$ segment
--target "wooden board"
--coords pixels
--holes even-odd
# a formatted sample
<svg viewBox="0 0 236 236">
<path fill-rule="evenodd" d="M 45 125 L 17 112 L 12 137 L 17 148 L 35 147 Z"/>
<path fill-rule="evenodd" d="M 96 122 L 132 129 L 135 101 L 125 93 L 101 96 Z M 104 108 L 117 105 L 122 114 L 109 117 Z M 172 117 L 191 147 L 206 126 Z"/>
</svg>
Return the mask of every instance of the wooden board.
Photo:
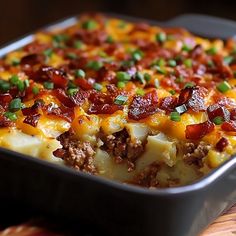
<svg viewBox="0 0 236 236">
<path fill-rule="evenodd" d="M 221 216 L 203 232 L 200 236 L 236 236 L 236 204 L 235 206 L 231 208 L 228 212 Z M 27 224 L 23 224 L 19 226 L 13 226 L 8 228 L 1 232 L 0 231 L 0 236 L 33 236 L 37 235 L 52 236 L 65 236 L 65 234 L 51 232 L 41 227 L 37 226 L 38 225 L 33 223 L 29 223 Z"/>
</svg>

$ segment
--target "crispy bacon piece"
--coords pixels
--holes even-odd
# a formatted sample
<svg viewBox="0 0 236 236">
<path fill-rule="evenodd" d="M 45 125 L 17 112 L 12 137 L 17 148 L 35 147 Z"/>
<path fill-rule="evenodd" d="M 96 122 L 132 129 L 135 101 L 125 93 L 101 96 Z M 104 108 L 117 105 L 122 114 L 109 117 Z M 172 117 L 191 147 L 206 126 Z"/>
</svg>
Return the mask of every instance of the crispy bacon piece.
<svg viewBox="0 0 236 236">
<path fill-rule="evenodd" d="M 91 79 L 77 78 L 79 79 L 75 79 L 74 83 L 78 86 L 84 90 L 89 90 L 93 88 L 92 86 L 95 81 L 93 80 L 95 79 Z"/>
<path fill-rule="evenodd" d="M 39 99 L 35 100 L 35 101 L 33 106 L 24 108 L 21 110 L 23 115 L 25 116 L 36 115 L 39 113 L 39 109 L 42 108 L 43 108 L 44 104 L 44 101 L 40 99 Z"/>
<path fill-rule="evenodd" d="M 54 117 L 59 117 L 69 122 L 72 122 L 74 118 L 75 114 L 74 116 L 74 109 L 72 108 L 66 107 L 62 105 L 63 106 L 58 107 L 54 107 L 52 106 L 54 105 L 50 104 L 44 107 L 44 112 L 45 110 L 46 114 L 50 116 L 51 115 L 56 116 Z"/>
<path fill-rule="evenodd" d="M 0 127 L 10 127 L 15 125 L 15 123 L 14 122 L 10 120 L 6 117 L 4 115 L 0 115 Z"/>
<path fill-rule="evenodd" d="M 24 123 L 28 124 L 34 127 L 36 127 L 40 118 L 41 115 L 39 114 L 32 114 L 34 115 L 30 115 L 25 118 L 23 122 Z"/>
<path fill-rule="evenodd" d="M 231 110 L 230 113 L 230 119 L 235 121 L 236 119 L 236 108 L 235 108 Z"/>
<path fill-rule="evenodd" d="M 189 88 L 186 88 L 181 90 L 179 97 L 178 105 L 182 105 L 184 104 L 188 107 L 195 112 L 203 111 L 207 110 L 206 109 L 204 101 L 204 96 L 205 96 L 207 91 L 205 88 L 201 87 L 193 87 Z"/>
<path fill-rule="evenodd" d="M 54 91 L 52 92 L 55 97 L 65 106 L 71 108 L 72 108 L 76 105 L 75 104 L 69 97 L 69 95 L 68 97 L 63 89 L 54 89 L 56 90 L 52 90 Z"/>
<path fill-rule="evenodd" d="M 212 122 L 208 121 L 205 121 L 205 122 L 197 124 L 187 125 L 186 128 L 185 132 L 186 138 L 187 139 L 197 140 L 202 138 L 203 137 L 207 134 L 213 131 L 215 126 Z"/>
<path fill-rule="evenodd" d="M 36 41 L 33 42 L 25 46 L 24 49 L 25 51 L 31 54 L 39 53 L 45 50 L 45 48 L 46 50 L 48 46 L 47 44 L 43 44 Z"/>
<path fill-rule="evenodd" d="M 233 75 L 232 71 L 229 66 L 224 63 L 224 59 L 222 55 L 216 54 L 218 55 L 214 55 L 212 59 L 213 59 L 213 61 L 216 66 L 214 68 L 210 69 L 210 72 L 213 73 L 217 74 L 222 78 L 229 78 L 233 77 Z"/>
<path fill-rule="evenodd" d="M 88 114 L 112 114 L 117 111 L 123 109 L 123 106 L 122 105 L 110 104 L 92 104 L 89 109 L 88 112 Z"/>
<path fill-rule="evenodd" d="M 236 122 L 234 121 L 228 121 L 224 122 L 221 126 L 222 130 L 229 132 L 236 132 Z"/>
<path fill-rule="evenodd" d="M 169 97 L 165 97 L 160 100 L 159 108 L 166 111 L 170 112 L 174 110 L 177 105 L 178 101 L 178 99 L 176 97 L 172 96 L 167 96 Z"/>
<path fill-rule="evenodd" d="M 8 93 L 3 93 L 5 94 L 0 94 L 0 104 L 5 110 L 7 108 L 12 99 L 12 96 Z"/>
<path fill-rule="evenodd" d="M 43 55 L 35 54 L 31 54 L 24 56 L 21 60 L 20 64 L 25 66 L 26 65 L 30 66 L 34 66 L 34 65 L 42 63 L 44 59 L 44 56 Z"/>
<path fill-rule="evenodd" d="M 210 121 L 213 121 L 215 117 L 221 117 L 225 120 L 223 121 L 229 121 L 230 119 L 230 113 L 228 109 L 219 105 L 220 104 L 213 104 L 215 105 L 210 105 L 207 109 L 207 111 L 208 117 Z"/>
<path fill-rule="evenodd" d="M 107 81 L 111 83 L 113 83 L 117 80 L 115 80 L 116 74 L 115 72 L 104 67 L 103 67 L 98 71 L 97 76 L 98 81 Z"/>
<path fill-rule="evenodd" d="M 88 91 L 84 91 L 80 89 L 77 93 L 71 96 L 70 97 L 70 98 L 75 105 L 80 106 L 84 103 L 87 98 L 88 100 L 88 98 L 90 94 L 90 92 Z"/>
<path fill-rule="evenodd" d="M 224 137 L 223 137 L 216 143 L 216 147 L 215 145 L 216 149 L 220 152 L 223 152 L 224 150 L 228 145 L 229 144 L 228 139 L 227 139 Z"/>
<path fill-rule="evenodd" d="M 142 97 L 143 96 L 134 96 L 133 100 L 129 107 L 128 117 L 131 119 L 136 120 L 144 119 L 145 118 L 157 112 L 158 110 L 158 99 L 157 94 L 155 90 L 152 90 L 152 91 L 146 94 Z"/>
</svg>

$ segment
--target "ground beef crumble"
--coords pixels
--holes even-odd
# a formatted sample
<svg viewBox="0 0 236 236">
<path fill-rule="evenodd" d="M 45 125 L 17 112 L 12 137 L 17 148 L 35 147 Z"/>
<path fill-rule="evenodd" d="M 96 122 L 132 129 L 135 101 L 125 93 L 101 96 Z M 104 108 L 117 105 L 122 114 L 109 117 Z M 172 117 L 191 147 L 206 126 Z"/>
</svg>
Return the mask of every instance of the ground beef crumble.
<svg viewBox="0 0 236 236">
<path fill-rule="evenodd" d="M 101 149 L 105 150 L 115 158 L 116 163 L 120 163 L 124 161 L 124 160 L 127 161 L 128 165 L 128 171 L 132 171 L 135 167 L 135 162 L 140 155 L 144 152 L 146 143 L 143 143 L 139 140 L 132 141 L 126 129 L 123 129 L 123 130 L 107 136 L 103 134 L 101 134 L 100 138 L 104 144 L 101 147 Z"/>
<path fill-rule="evenodd" d="M 183 159 L 185 162 L 186 163 L 190 165 L 195 165 L 199 168 L 203 167 L 203 158 L 208 154 L 210 147 L 210 145 L 206 144 L 207 143 L 201 141 L 197 144 L 193 143 L 185 143 L 184 148 L 184 154 Z"/>
<path fill-rule="evenodd" d="M 91 173 L 94 174 L 96 173 L 96 168 L 94 164 L 94 160 L 93 155 L 94 157 L 95 152 L 90 142 L 84 142 L 77 139 L 71 131 L 69 131 L 64 133 L 57 138 L 60 142 L 62 146 L 62 148 L 61 149 L 57 149 L 54 153 L 54 155 L 64 160 L 66 165 L 70 166 L 78 170 Z"/>
</svg>

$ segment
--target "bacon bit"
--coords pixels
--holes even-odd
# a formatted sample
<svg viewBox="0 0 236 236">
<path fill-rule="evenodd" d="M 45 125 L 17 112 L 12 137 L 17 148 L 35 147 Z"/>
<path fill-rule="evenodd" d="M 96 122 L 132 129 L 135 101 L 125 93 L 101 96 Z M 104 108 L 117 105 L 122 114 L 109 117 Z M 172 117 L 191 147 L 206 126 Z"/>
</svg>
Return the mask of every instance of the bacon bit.
<svg viewBox="0 0 236 236">
<path fill-rule="evenodd" d="M 87 91 L 84 91 L 80 89 L 77 93 L 72 96 L 70 96 L 70 98 L 73 102 L 75 105 L 80 106 L 82 105 L 89 96 L 91 94 Z"/>
<path fill-rule="evenodd" d="M 218 55 L 213 56 L 213 59 L 212 57 L 214 64 L 215 62 L 216 67 L 210 72 L 215 73 L 213 72 L 218 73 L 220 73 L 218 74 L 222 77 L 220 78 L 229 78 L 233 77 L 233 74 L 229 66 L 224 63 L 224 59 L 222 55 L 216 54 Z"/>
<path fill-rule="evenodd" d="M 161 86 L 163 86 L 165 88 L 170 88 L 176 90 L 174 91 L 179 91 L 180 89 L 178 84 L 176 83 L 175 82 L 173 77 L 169 77 L 162 79 L 160 82 Z"/>
<path fill-rule="evenodd" d="M 79 79 L 75 79 L 74 82 L 76 85 L 80 87 L 84 90 L 89 90 L 93 88 L 92 86 L 95 80 L 91 79 L 89 81 L 89 79 L 87 80 L 83 78 L 77 78 Z"/>
<path fill-rule="evenodd" d="M 63 105 L 67 107 L 72 108 L 76 105 L 75 104 L 66 94 L 64 90 L 59 88 L 59 89 L 52 90 L 54 91 L 52 92 L 55 97 L 56 95 L 56 97 Z"/>
<path fill-rule="evenodd" d="M 159 108 L 166 111 L 170 112 L 174 110 L 177 105 L 178 101 L 176 97 L 172 96 L 167 96 L 169 97 L 162 98 L 160 101 Z"/>
<path fill-rule="evenodd" d="M 144 22 L 142 22 L 134 24 L 134 26 L 132 30 L 131 30 L 129 34 L 132 34 L 138 31 L 144 32 L 148 32 L 150 28 L 150 25 Z"/>
<path fill-rule="evenodd" d="M 224 122 L 221 126 L 222 130 L 229 132 L 236 132 L 236 122 L 234 121 L 228 121 Z"/>
<path fill-rule="evenodd" d="M 12 96 L 8 93 L 3 93 L 5 94 L 0 94 L 0 106 L 2 106 L 5 110 L 7 108 L 12 99 Z"/>
<path fill-rule="evenodd" d="M 4 115 L 0 115 L 0 127 L 10 127 L 15 126 L 15 123 L 14 122 L 10 120 L 6 117 Z"/>
<path fill-rule="evenodd" d="M 33 42 L 25 46 L 23 49 L 27 52 L 31 54 L 39 53 L 45 50 L 45 48 L 46 50 L 48 46 L 47 44 L 43 44 L 36 41 L 34 42 Z"/>
<path fill-rule="evenodd" d="M 193 72 L 192 69 L 186 68 L 186 67 L 182 65 L 179 65 L 175 67 L 175 73 L 177 77 L 184 77 L 186 78 L 191 77 L 193 76 Z"/>
<path fill-rule="evenodd" d="M 104 43 L 105 43 L 106 40 L 108 36 L 106 32 L 101 30 L 89 31 L 81 29 L 80 29 L 75 33 L 74 37 L 77 39 L 81 40 L 85 43 L 89 45 L 94 45 L 98 46 Z"/>
<path fill-rule="evenodd" d="M 192 49 L 192 50 L 190 54 L 193 59 L 196 59 L 202 56 L 204 52 L 203 47 L 202 49 L 202 45 L 198 44 Z"/>
<path fill-rule="evenodd" d="M 178 105 L 182 105 L 184 104 L 188 107 L 192 109 L 194 112 L 205 111 L 206 109 L 204 101 L 204 96 L 206 95 L 207 91 L 205 88 L 201 87 L 191 87 L 193 88 L 188 88 L 182 89 L 180 94 L 179 97 Z"/>
<path fill-rule="evenodd" d="M 54 107 L 52 106 L 54 105 L 50 104 L 44 107 L 44 112 L 45 110 L 46 114 L 50 116 L 51 115 L 62 118 L 63 119 L 71 123 L 73 120 L 75 116 L 74 111 L 74 109 L 73 108 L 65 107 L 63 105 L 59 107 Z"/>
<path fill-rule="evenodd" d="M 33 114 L 35 115 L 30 115 L 25 118 L 23 122 L 24 123 L 31 125 L 31 126 L 36 127 L 37 125 L 41 115 L 39 114 Z"/>
<path fill-rule="evenodd" d="M 82 56 L 80 57 L 75 60 L 71 60 L 69 64 L 69 68 L 72 69 L 76 69 L 80 68 L 81 69 L 85 69 L 88 62 L 88 59 L 86 57 L 82 57 Z"/>
<path fill-rule="evenodd" d="M 235 121 L 236 119 L 236 108 L 235 108 L 231 110 L 230 113 L 230 119 Z"/>
<path fill-rule="evenodd" d="M 227 108 L 223 107 L 218 104 L 213 104 L 215 105 L 210 105 L 207 109 L 207 111 L 208 117 L 210 121 L 213 121 L 215 117 L 221 117 L 225 120 L 223 121 L 229 121 L 230 119 L 230 113 Z"/>
<path fill-rule="evenodd" d="M 236 103 L 231 99 L 221 94 L 215 94 L 217 95 L 213 95 L 213 97 L 214 101 L 220 105 L 221 106 L 223 106 L 227 108 L 231 108 L 236 106 Z"/>
<path fill-rule="evenodd" d="M 185 131 L 186 139 L 191 139 L 195 140 L 200 139 L 206 135 L 207 134 L 213 131 L 215 126 L 212 122 L 208 121 L 205 122 L 197 124 L 187 125 Z"/>
<path fill-rule="evenodd" d="M 30 54 L 25 56 L 21 59 L 21 60 L 20 64 L 23 65 L 25 65 L 34 66 L 34 65 L 42 63 L 44 59 L 44 56 L 43 55 L 35 54 Z"/>
<path fill-rule="evenodd" d="M 224 150 L 229 144 L 228 140 L 224 137 L 222 137 L 216 144 L 215 148 L 216 146 L 216 148 L 219 152 L 223 152 Z"/>
<path fill-rule="evenodd" d="M 115 83 L 116 79 L 114 78 L 116 78 L 116 74 L 115 72 L 104 67 L 102 67 L 97 73 L 97 77 L 98 81 L 107 81 L 111 83 Z"/>
<path fill-rule="evenodd" d="M 65 156 L 66 152 L 67 151 L 61 148 L 58 149 L 54 151 L 53 150 L 53 155 L 56 157 L 63 158 Z"/>
<path fill-rule="evenodd" d="M 89 109 L 88 112 L 88 114 L 112 114 L 117 111 L 123 109 L 123 106 L 122 105 L 110 104 L 92 104 Z"/>
<path fill-rule="evenodd" d="M 68 78 L 67 80 L 65 72 L 57 69 L 54 69 L 49 71 L 49 76 L 52 81 L 54 84 L 56 88 L 64 88 L 66 87 L 68 83 Z"/>
<path fill-rule="evenodd" d="M 153 90 L 143 96 L 134 96 L 133 100 L 129 107 L 129 110 L 128 115 L 130 119 L 137 120 L 143 119 L 157 112 L 158 110 L 158 99 L 157 95 L 156 90 Z"/>
<path fill-rule="evenodd" d="M 21 110 L 23 115 L 26 116 L 37 115 L 39 113 L 39 109 L 42 108 L 43 108 L 44 104 L 44 101 L 40 99 L 36 100 L 35 99 L 34 105 L 33 105 L 30 107 L 24 108 Z"/>
</svg>

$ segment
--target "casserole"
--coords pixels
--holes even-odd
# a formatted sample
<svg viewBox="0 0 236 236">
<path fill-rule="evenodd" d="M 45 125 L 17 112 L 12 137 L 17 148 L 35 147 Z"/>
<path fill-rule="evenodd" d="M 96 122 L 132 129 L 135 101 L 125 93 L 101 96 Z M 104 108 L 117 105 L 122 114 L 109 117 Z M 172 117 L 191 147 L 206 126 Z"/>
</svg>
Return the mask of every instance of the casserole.
<svg viewBox="0 0 236 236">
<path fill-rule="evenodd" d="M 206 209 L 210 209 L 210 205 L 215 203 L 213 199 L 209 204 L 209 199 L 208 190 L 213 194 L 216 184 L 222 184 L 221 182 L 222 178 L 215 179 L 216 176 L 219 175 L 220 171 L 225 174 L 225 170 L 230 171 L 233 165 L 235 159 L 231 159 L 231 160 L 201 181 L 193 185 L 184 187 L 169 189 L 169 197 L 166 190 L 156 190 L 151 191 L 146 196 L 147 190 L 139 190 L 134 187 L 124 186 L 120 190 L 120 194 L 116 188 L 119 184 L 110 183 L 108 182 L 111 188 L 106 190 L 106 193 L 102 192 L 103 188 L 105 191 L 105 186 L 98 189 L 95 186 L 99 183 L 105 183 L 106 181 L 102 180 L 98 180 L 98 182 L 94 184 L 94 188 L 92 189 L 89 188 L 89 180 L 88 185 L 84 194 L 87 204 L 85 205 L 93 204 L 93 191 L 99 191 L 100 194 L 104 194 L 107 196 L 103 199 L 98 200 L 102 202 L 99 207 L 95 201 L 96 212 L 99 208 L 99 213 L 104 214 L 104 219 L 97 219 L 95 212 L 93 210 L 92 213 L 98 224 L 102 225 L 106 225 L 107 216 L 105 211 L 108 210 L 114 205 L 116 199 L 122 200 L 122 206 L 115 207 L 114 209 L 117 214 L 114 214 L 114 226 L 109 220 L 109 224 L 111 227 L 115 227 L 121 218 L 123 225 L 120 230 L 124 231 L 122 227 L 126 228 L 125 232 L 130 233 L 138 232 L 141 234 L 148 234 L 153 235 L 157 233 L 161 233 L 165 235 L 174 235 L 174 233 L 178 235 L 192 235 L 196 232 L 198 232 L 198 228 L 195 224 L 191 228 L 189 224 L 180 226 L 179 227 L 180 222 L 176 223 L 174 221 L 176 217 L 171 216 L 170 212 L 164 207 L 163 203 L 167 204 L 171 211 L 175 208 L 176 213 L 181 211 L 182 203 L 186 204 L 186 200 L 191 199 L 191 198 L 196 190 L 200 190 L 204 185 L 204 180 L 205 182 L 204 192 L 205 190 L 207 195 L 203 194 L 200 197 L 198 194 L 198 200 L 194 199 L 195 204 L 191 208 L 186 214 L 190 217 L 185 217 L 184 216 L 184 220 L 194 220 L 190 218 L 193 217 L 197 217 L 198 214 L 206 216 L 205 209 L 204 209 L 196 214 L 195 210 L 202 206 L 204 208 L 203 204 L 207 204 Z M 73 218 L 75 212 L 72 211 L 72 206 L 69 202 L 63 206 L 60 197 L 65 197 L 68 199 L 70 191 L 72 191 L 71 185 L 73 181 L 71 180 L 70 184 L 66 182 L 66 187 L 61 187 L 63 182 L 58 181 L 60 188 L 67 188 L 57 195 L 57 203 L 61 210 L 53 209 L 52 212 L 57 212 L 57 210 L 61 212 L 68 212 L 68 210 L 71 210 L 70 216 Z M 78 182 L 78 186 L 80 186 L 80 191 L 76 194 L 80 194 L 80 200 L 82 200 L 84 196 L 81 196 L 81 190 L 84 186 L 83 185 L 84 181 L 82 176 L 89 179 L 93 179 L 94 177 L 87 176 L 80 173 L 73 174 L 77 175 L 81 175 L 81 179 L 78 178 L 75 182 L 79 181 Z M 78 210 L 80 208 L 81 218 L 88 218 L 88 213 L 86 213 L 89 209 L 84 206 L 78 206 Z M 173 223 L 171 220 L 172 229 L 166 227 L 165 222 L 169 216 L 173 217 Z M 141 216 L 144 212 L 146 215 L 146 220 L 142 219 L 138 220 L 138 214 L 134 216 L 135 209 L 141 213 Z M 232 190 L 232 185 L 230 183 L 225 186 L 225 192 L 221 191 L 222 196 Z M 130 213 L 126 216 L 122 215 L 122 209 L 124 212 L 124 208 Z M 219 207 L 214 214 L 209 214 L 214 217 L 222 208 Z M 56 172 L 51 173 L 50 181 L 52 181 L 55 176 Z M 145 205 L 137 207 L 138 202 L 141 203 L 145 199 Z M 124 200 L 124 196 L 129 192 L 128 202 Z M 154 227 L 155 223 L 158 218 L 159 222 L 158 227 Z M 23 158 L 21 163 L 27 163 L 28 159 Z M 135 189 L 137 190 L 136 194 L 131 193 L 131 189 Z M 231 202 L 227 201 L 227 207 L 231 204 L 232 198 L 230 198 Z M 3 150 L 3 153 L 7 153 L 11 156 L 9 151 Z M 1 160 L 3 161 L 3 167 L 4 165 L 4 160 L 7 159 L 3 157 Z M 149 220 L 149 216 L 151 219 L 153 215 L 154 217 L 153 221 Z M 13 156 L 9 161 L 15 161 Z M 32 166 L 31 170 L 35 169 L 32 162 Z M 40 162 L 39 160 L 34 160 L 35 163 Z M 59 169 L 62 167 L 55 167 L 53 169 Z M 149 229 L 148 225 L 153 223 L 153 224 Z M 186 199 L 180 204 L 181 199 Z M 206 184 L 207 180 L 212 184 Z M 91 200 L 88 195 L 90 193 L 87 191 L 91 191 L 90 194 Z M 104 204 L 109 205 L 111 206 L 104 207 Z M 112 233 L 118 233 L 119 230 L 115 230 L 117 231 Z M 19 192 L 20 200 L 22 196 Z M 59 187 L 58 186 L 54 186 L 54 189 Z M 127 226 L 130 229 L 127 232 Z M 60 190 L 56 189 L 55 193 Z M 158 198 L 155 197 L 156 193 L 158 196 Z M 37 184 L 37 188 L 41 186 Z M 108 193 L 112 198 L 108 197 Z M 112 199 L 110 203 L 108 199 Z M 29 159 L 31 164 L 32 159 Z M 117 195 L 112 195 L 116 192 Z M 43 206 L 46 203 L 42 202 Z M 44 164 L 49 166 L 51 164 Z M 24 173 L 26 175 L 26 169 Z M 72 204 L 75 204 L 74 200 Z M 137 227 L 138 224 L 141 227 Z M 224 177 L 223 173 L 221 176 Z M 75 198 L 76 193 L 74 193 Z M 132 219 L 130 222 L 130 217 Z M 205 222 L 200 222 L 204 224 Z M 4 170 L 2 173 L 4 174 Z M 43 175 L 42 179 L 44 179 Z M 99 197 L 102 195 L 98 195 Z M 154 199 L 156 198 L 156 202 Z M 71 170 L 64 170 L 67 171 Z"/>
</svg>

